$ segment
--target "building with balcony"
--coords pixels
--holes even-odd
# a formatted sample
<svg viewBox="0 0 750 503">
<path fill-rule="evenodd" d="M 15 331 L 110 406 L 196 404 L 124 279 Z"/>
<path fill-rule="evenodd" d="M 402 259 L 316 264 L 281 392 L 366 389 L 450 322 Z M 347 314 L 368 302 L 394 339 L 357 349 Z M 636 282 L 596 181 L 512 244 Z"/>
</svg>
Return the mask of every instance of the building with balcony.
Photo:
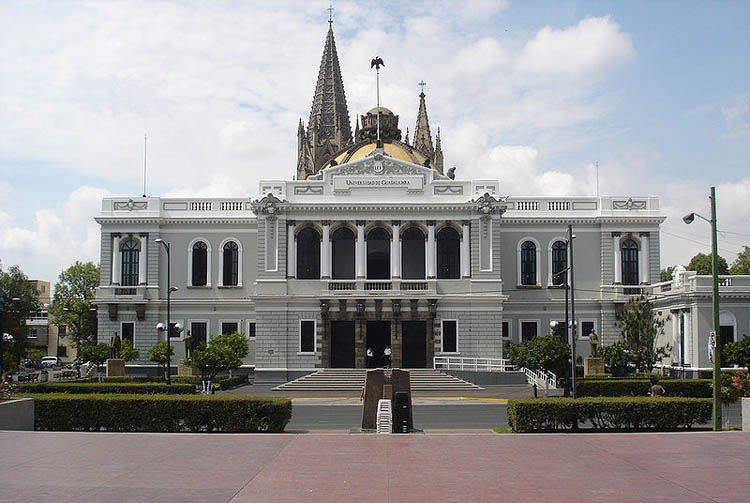
<svg viewBox="0 0 750 503">
<path fill-rule="evenodd" d="M 379 357 L 389 345 L 394 367 L 431 367 L 435 355 L 500 358 L 506 345 L 549 332 L 550 321 L 564 321 L 569 255 L 566 236 L 568 224 L 574 227 L 578 354 L 587 355 L 587 335 L 595 328 L 605 344 L 620 337 L 614 325 L 616 307 L 659 276 L 659 228 L 664 218 L 653 196 L 507 197 L 499 181 L 459 179 L 454 168 L 444 171 L 440 133 L 431 135 L 424 91 L 419 95 L 415 133 L 402 135 L 398 116 L 383 106 L 358 117 L 352 135 L 332 28 L 327 36 L 308 126 L 298 125 L 298 166 L 272 169 L 291 176 L 259 182 L 259 198 L 212 198 L 107 197 L 96 220 L 101 226 L 101 283 L 96 296 L 100 339 L 107 342 L 115 331 L 138 347 L 143 359 L 135 364 L 146 369 L 145 353 L 160 338 L 155 326 L 166 319 L 166 256 L 155 239 L 167 241 L 171 248 L 171 284 L 179 288 L 172 296 L 171 322 L 181 322 L 196 341 L 208 341 L 214 334 L 238 331 L 250 336 L 251 351 L 245 363 L 255 368 L 257 381 L 280 381 L 323 367 L 365 367 L 367 347 Z M 177 360 L 184 356 L 183 336 L 173 337 Z"/>
</svg>

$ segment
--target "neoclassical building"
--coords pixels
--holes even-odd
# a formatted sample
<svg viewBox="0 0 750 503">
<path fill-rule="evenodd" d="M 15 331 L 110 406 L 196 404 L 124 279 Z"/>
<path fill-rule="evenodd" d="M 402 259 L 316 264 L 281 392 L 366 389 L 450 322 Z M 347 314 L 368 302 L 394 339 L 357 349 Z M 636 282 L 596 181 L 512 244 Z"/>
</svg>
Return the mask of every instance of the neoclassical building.
<svg viewBox="0 0 750 503">
<path fill-rule="evenodd" d="M 435 356 L 501 358 L 504 347 L 550 331 L 550 321 L 564 321 L 569 257 L 566 234 L 568 225 L 574 225 L 575 288 L 579 355 L 587 356 L 587 334 L 595 328 L 606 344 L 620 337 L 614 324 L 616 308 L 659 277 L 660 225 L 664 219 L 656 196 L 523 197 L 505 194 L 499 180 L 461 179 L 455 168 L 444 170 L 440 132 L 432 137 L 424 92 L 419 94 L 414 132 L 402 134 L 399 116 L 382 106 L 359 116 L 352 133 L 332 27 L 328 31 L 308 124 L 299 123 L 297 167 L 288 166 L 286 178 L 260 181 L 258 198 L 214 198 L 105 197 L 97 222 L 101 225 L 101 285 L 97 292 L 100 338 L 107 341 L 115 330 L 141 350 L 142 359 L 131 366 L 132 373 L 155 372 L 144 355 L 160 336 L 154 326 L 166 320 L 167 258 L 159 239 L 170 245 L 171 284 L 179 289 L 171 297 L 171 321 L 183 324 L 199 342 L 219 333 L 238 331 L 250 336 L 251 350 L 245 364 L 255 369 L 257 381 L 281 381 L 323 367 L 365 367 L 367 347 L 379 356 L 388 345 L 392 350 L 393 365 L 408 368 L 431 367 Z M 183 334 L 171 333 L 177 360 L 184 355 Z"/>
</svg>

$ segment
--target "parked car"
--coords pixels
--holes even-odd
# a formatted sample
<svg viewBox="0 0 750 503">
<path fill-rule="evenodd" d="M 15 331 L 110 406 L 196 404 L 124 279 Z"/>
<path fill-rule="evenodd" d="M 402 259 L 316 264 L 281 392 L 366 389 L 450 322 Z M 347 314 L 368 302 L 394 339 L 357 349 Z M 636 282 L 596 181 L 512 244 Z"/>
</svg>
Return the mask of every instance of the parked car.
<svg viewBox="0 0 750 503">
<path fill-rule="evenodd" d="M 41 360 L 41 366 L 44 367 L 49 367 L 60 366 L 62 362 L 61 361 L 59 357 L 53 356 L 44 356 Z"/>
</svg>

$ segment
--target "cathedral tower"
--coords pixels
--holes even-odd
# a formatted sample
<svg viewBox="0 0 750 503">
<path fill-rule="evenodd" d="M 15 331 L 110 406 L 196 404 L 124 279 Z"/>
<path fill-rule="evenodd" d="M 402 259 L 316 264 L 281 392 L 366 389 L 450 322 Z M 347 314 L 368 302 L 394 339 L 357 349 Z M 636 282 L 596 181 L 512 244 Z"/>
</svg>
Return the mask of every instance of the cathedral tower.
<svg viewBox="0 0 750 503">
<path fill-rule="evenodd" d="M 352 144 L 353 140 L 342 77 L 332 27 L 333 22 L 329 18 L 329 28 L 325 43 L 309 120 L 306 132 L 301 122 L 298 131 L 298 145 L 297 178 L 301 180 L 318 172 L 323 165 L 331 159 L 332 154 Z"/>
</svg>

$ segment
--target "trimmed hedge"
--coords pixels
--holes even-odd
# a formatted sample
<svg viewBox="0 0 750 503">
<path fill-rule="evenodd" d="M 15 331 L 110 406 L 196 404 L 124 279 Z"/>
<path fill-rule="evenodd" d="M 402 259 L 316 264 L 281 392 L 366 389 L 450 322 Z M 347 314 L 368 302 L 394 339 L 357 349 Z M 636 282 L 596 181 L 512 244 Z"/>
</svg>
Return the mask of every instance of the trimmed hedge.
<svg viewBox="0 0 750 503">
<path fill-rule="evenodd" d="M 174 395 L 106 395 L 98 394 L 76 395 L 58 393 L 34 395 L 35 407 L 35 429 L 42 431 L 101 431 L 124 432 L 234 432 L 245 433 L 268 432 L 282 432 L 291 417 L 292 405 L 289 399 L 264 398 L 230 395 L 197 396 Z"/>
<path fill-rule="evenodd" d="M 137 383 L 59 382 L 49 383 L 19 383 L 17 393 L 30 393 L 34 394 L 45 393 L 90 394 L 156 394 L 187 395 L 196 394 L 196 387 L 191 384 L 175 384 L 167 385 L 163 383 L 151 383 L 147 382 Z"/>
<path fill-rule="evenodd" d="M 610 397 L 625 396 L 647 396 L 650 391 L 651 384 L 650 380 L 622 379 L 604 379 L 600 380 L 583 380 L 576 383 L 577 397 L 587 397 L 606 396 Z M 697 379 L 687 379 L 683 380 L 671 379 L 659 380 L 660 385 L 665 389 L 666 396 L 673 397 L 681 397 L 704 398 L 712 396 L 711 380 Z"/>
<path fill-rule="evenodd" d="M 712 400 L 703 398 L 643 397 L 597 397 L 572 399 L 565 398 L 509 400 L 507 411 L 508 422 L 514 432 L 544 432 L 564 430 L 571 431 L 578 430 L 579 424 L 588 425 L 591 430 L 649 430 L 666 431 L 690 428 L 694 425 L 709 423 L 712 416 Z"/>
<path fill-rule="evenodd" d="M 147 377 L 125 376 L 112 376 L 110 377 L 102 377 L 102 382 L 107 383 L 164 383 L 164 377 Z M 239 375 L 234 377 L 224 376 L 218 377 L 211 383 L 220 390 L 225 390 L 248 383 L 247 375 Z M 170 377 L 173 384 L 191 384 L 195 386 L 201 386 L 201 378 L 198 376 L 178 376 L 174 375 Z M 98 382 L 98 378 L 86 378 L 67 382 Z"/>
</svg>

